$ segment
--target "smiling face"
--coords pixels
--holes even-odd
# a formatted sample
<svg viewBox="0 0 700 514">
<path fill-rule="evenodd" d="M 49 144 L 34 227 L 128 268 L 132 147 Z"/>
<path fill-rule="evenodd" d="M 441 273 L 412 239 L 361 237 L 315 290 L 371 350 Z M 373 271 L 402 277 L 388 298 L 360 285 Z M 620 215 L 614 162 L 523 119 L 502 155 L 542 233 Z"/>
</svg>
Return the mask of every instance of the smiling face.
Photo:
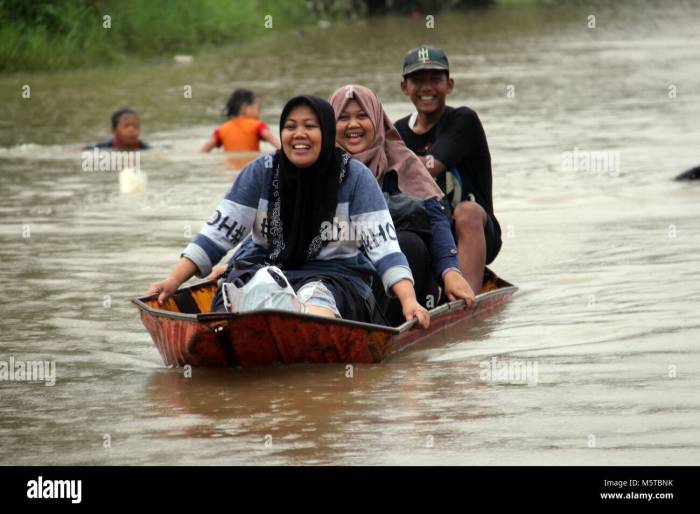
<svg viewBox="0 0 700 514">
<path fill-rule="evenodd" d="M 444 109 L 446 102 L 446 96 L 452 92 L 454 85 L 453 79 L 448 77 L 445 71 L 433 70 L 425 70 L 416 72 L 407 76 L 401 83 L 401 88 L 405 95 L 409 96 L 418 111 L 425 114 L 431 114 L 437 111 Z"/>
<path fill-rule="evenodd" d="M 282 126 L 281 136 L 282 150 L 292 164 L 299 168 L 307 168 L 313 165 L 320 155 L 322 142 L 322 134 L 318 118 L 313 110 L 308 106 L 303 104 L 292 108 Z"/>
<path fill-rule="evenodd" d="M 343 148 L 351 154 L 356 154 L 362 152 L 370 146 L 375 136 L 375 130 L 373 124 L 368 115 L 356 100 L 349 100 L 337 118 L 336 127 L 336 140 Z"/>
<path fill-rule="evenodd" d="M 139 118 L 133 114 L 128 113 L 122 115 L 119 119 L 116 126 L 113 130 L 116 148 L 124 148 L 128 149 L 133 148 L 138 148 L 139 146 L 140 125 Z"/>
</svg>

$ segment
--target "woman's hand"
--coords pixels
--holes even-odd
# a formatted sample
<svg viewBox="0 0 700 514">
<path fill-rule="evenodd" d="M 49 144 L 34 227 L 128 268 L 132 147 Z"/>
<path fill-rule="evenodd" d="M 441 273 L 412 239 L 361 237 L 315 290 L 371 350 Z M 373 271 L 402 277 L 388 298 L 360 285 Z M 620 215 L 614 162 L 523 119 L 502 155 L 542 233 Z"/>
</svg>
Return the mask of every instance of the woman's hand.
<svg viewBox="0 0 700 514">
<path fill-rule="evenodd" d="M 164 280 L 151 284 L 146 294 L 148 295 L 159 294 L 158 299 L 159 305 L 163 305 L 175 292 L 180 284 L 173 277 L 169 277 Z"/>
<path fill-rule="evenodd" d="M 430 323 L 430 315 L 427 309 L 422 306 L 414 299 L 413 301 L 402 302 L 402 306 L 403 314 L 406 320 L 409 321 L 416 319 L 422 328 L 428 328 Z"/>
<path fill-rule="evenodd" d="M 460 273 L 455 270 L 450 270 L 444 275 L 443 280 L 447 297 L 451 302 L 462 298 L 465 302 L 467 307 L 473 308 L 476 302 L 474 293 L 468 283 Z"/>
<path fill-rule="evenodd" d="M 404 279 L 399 281 L 392 286 L 392 290 L 399 300 L 402 306 L 402 310 L 405 318 L 408 321 L 416 319 L 422 328 L 428 328 L 430 321 L 430 316 L 428 311 L 417 302 L 414 288 L 410 280 Z"/>
<path fill-rule="evenodd" d="M 211 273 L 205 278 L 208 280 L 213 280 L 217 279 L 223 275 L 226 271 L 229 265 L 225 264 L 220 264 L 213 267 Z"/>
<path fill-rule="evenodd" d="M 166 279 L 152 284 L 150 286 L 146 293 L 147 295 L 158 294 L 158 301 L 159 305 L 163 305 L 177 290 L 179 286 L 190 278 L 196 273 L 197 269 L 196 265 L 186 257 L 182 257 Z"/>
</svg>

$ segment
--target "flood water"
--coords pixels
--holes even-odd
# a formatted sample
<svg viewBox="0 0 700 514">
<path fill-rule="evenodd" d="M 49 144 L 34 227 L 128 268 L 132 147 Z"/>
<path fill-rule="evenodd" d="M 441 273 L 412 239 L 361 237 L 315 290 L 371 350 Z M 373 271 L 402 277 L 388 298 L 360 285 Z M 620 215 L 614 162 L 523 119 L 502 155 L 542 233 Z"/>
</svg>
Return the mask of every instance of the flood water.
<svg viewBox="0 0 700 514">
<path fill-rule="evenodd" d="M 191 66 L 157 62 L 123 68 L 0 76 L 0 278 L 0 361 L 42 359 L 56 362 L 56 385 L 0 381 L 0 464 L 442 464 L 669 465 L 696 464 L 700 459 L 700 201 L 700 185 L 671 181 L 675 174 L 700 163 L 700 4 L 688 2 L 615 2 L 613 6 L 482 11 L 436 18 L 436 29 L 426 29 L 420 20 L 392 18 L 270 37 L 250 45 L 197 56 Z M 471 325 L 460 325 L 379 365 L 358 365 L 349 379 L 343 365 L 310 365 L 222 371 L 193 370 L 193 377 L 165 368 L 130 299 L 143 293 L 150 282 L 163 278 L 236 177 L 223 154 L 195 154 L 219 122 L 223 104 L 234 87 L 251 87 L 264 99 L 263 119 L 274 126 L 285 99 L 303 91 L 324 96 L 348 82 L 365 84 L 378 92 L 393 120 L 412 111 L 398 86 L 404 51 L 425 41 L 445 47 L 457 85 L 449 103 L 474 107 L 485 126 L 493 158 L 495 209 L 504 231 L 504 246 L 492 269 L 521 288 L 506 308 Z M 140 157 L 149 185 L 144 193 L 120 193 L 116 172 L 82 172 L 80 146 L 109 137 L 109 113 L 126 104 L 142 113 L 142 138 L 158 147 Z M 529 384 L 510 379 L 484 380 L 484 365 L 524 363 L 533 373 Z M 567 166 L 568 151 L 579 159 L 598 151 L 610 156 L 611 167 Z M 30 85 L 31 98 L 22 98 L 22 85 Z"/>
</svg>

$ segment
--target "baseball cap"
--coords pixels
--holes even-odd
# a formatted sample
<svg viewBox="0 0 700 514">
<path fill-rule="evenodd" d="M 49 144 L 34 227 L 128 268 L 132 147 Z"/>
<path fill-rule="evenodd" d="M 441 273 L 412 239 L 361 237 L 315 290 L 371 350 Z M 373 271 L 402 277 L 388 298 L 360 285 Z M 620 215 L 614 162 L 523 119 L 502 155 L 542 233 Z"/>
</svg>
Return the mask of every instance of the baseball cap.
<svg viewBox="0 0 700 514">
<path fill-rule="evenodd" d="M 422 45 L 411 50 L 407 53 L 404 59 L 403 70 L 402 74 L 404 77 L 417 71 L 426 70 L 440 70 L 449 71 L 449 65 L 447 57 L 442 49 L 435 47 L 426 45 Z"/>
</svg>

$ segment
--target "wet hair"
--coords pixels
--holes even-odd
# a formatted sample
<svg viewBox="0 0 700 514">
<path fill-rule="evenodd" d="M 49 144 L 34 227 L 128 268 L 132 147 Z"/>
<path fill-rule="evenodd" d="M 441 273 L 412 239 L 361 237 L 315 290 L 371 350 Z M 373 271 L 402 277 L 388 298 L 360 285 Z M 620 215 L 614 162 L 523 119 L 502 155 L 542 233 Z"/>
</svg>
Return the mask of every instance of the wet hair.
<svg viewBox="0 0 700 514">
<path fill-rule="evenodd" d="M 228 118 L 238 116 L 241 109 L 245 104 L 253 104 L 255 100 L 255 96 L 253 92 L 247 89 L 236 89 L 231 96 L 226 104 L 225 113 Z"/>
<path fill-rule="evenodd" d="M 114 112 L 111 116 L 112 129 L 115 129 L 117 126 L 121 117 L 128 114 L 133 115 L 138 118 L 138 114 L 134 110 L 127 108 L 123 108 Z"/>
</svg>

